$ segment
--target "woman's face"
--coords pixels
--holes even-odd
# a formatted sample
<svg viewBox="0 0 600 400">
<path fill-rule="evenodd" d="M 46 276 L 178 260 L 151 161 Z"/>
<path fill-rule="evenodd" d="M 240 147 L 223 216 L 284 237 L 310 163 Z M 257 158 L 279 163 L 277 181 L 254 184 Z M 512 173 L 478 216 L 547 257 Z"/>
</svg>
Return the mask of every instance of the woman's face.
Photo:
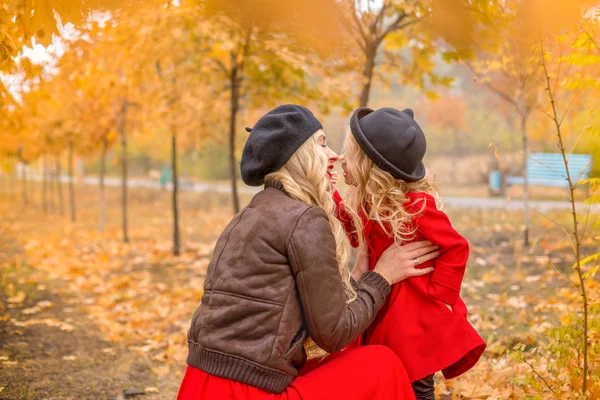
<svg viewBox="0 0 600 400">
<path fill-rule="evenodd" d="M 343 170 L 343 174 L 344 180 L 347 185 L 356 185 L 356 181 L 350 172 L 348 166 L 352 161 L 351 157 L 348 157 L 349 153 L 348 149 L 351 144 L 348 140 L 351 140 L 349 136 L 347 136 L 346 141 L 344 145 L 344 153 L 339 158 Z"/>
<path fill-rule="evenodd" d="M 327 178 L 330 182 L 332 176 L 331 172 L 332 172 L 335 163 L 339 158 L 337 154 L 333 150 L 328 147 L 327 142 L 327 138 L 323 130 L 319 129 L 315 134 L 317 138 L 318 143 L 322 146 L 323 150 L 326 155 L 328 160 L 327 174 Z"/>
<path fill-rule="evenodd" d="M 348 169 L 348 161 L 345 154 L 342 155 L 338 157 L 341 162 L 341 164 L 343 171 L 344 182 L 348 185 L 355 185 L 355 180 L 350 173 Z"/>
</svg>

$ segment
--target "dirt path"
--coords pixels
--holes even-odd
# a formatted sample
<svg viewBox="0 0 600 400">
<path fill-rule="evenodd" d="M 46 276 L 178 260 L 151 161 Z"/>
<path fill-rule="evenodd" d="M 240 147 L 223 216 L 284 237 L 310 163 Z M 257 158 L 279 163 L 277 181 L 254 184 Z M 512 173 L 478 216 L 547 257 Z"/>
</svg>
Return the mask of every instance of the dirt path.
<svg viewBox="0 0 600 400">
<path fill-rule="evenodd" d="M 173 375 L 182 376 L 183 368 L 168 367 L 126 349 L 123 345 L 109 342 L 101 338 L 87 317 L 70 304 L 71 299 L 60 297 L 52 292 L 60 282 L 33 282 L 30 278 L 32 270 L 24 266 L 14 266 L 1 270 L 0 294 L 0 326 L 0 399 L 53 399 L 122 399 L 133 398 L 145 400 L 172 399 L 176 397 L 178 379 L 173 379 Z"/>
</svg>

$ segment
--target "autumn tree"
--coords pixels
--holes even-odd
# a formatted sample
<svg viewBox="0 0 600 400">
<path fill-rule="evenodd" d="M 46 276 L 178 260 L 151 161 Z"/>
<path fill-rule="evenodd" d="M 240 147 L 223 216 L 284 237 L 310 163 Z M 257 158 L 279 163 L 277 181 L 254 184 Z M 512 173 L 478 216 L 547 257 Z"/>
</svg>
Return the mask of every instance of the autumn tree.
<svg viewBox="0 0 600 400">
<path fill-rule="evenodd" d="M 227 88 L 228 107 L 229 165 L 234 213 L 238 212 L 240 208 L 237 185 L 238 175 L 236 140 L 239 124 L 238 118 L 241 107 L 266 107 L 281 101 L 296 101 L 305 102 L 326 99 L 323 94 L 331 91 L 337 84 L 333 81 L 322 81 L 319 88 L 313 79 L 326 71 L 327 63 L 322 60 L 320 51 L 332 50 L 331 44 L 338 40 L 337 35 L 325 21 L 335 21 L 334 3 L 330 2 L 317 2 L 313 0 L 308 4 L 298 1 L 284 4 L 270 0 L 271 10 L 266 14 L 244 1 L 207 2 L 206 11 L 210 17 L 210 23 L 220 28 L 212 31 L 212 44 L 209 55 L 215 78 Z M 322 10 L 320 16 L 310 12 L 310 4 Z"/>
<path fill-rule="evenodd" d="M 104 99 L 99 108 L 105 115 L 100 131 L 100 141 L 108 145 L 110 141 L 108 135 L 115 130 L 120 149 L 121 181 L 121 215 L 122 237 L 124 242 L 129 242 L 128 214 L 128 140 L 131 133 L 139 128 L 139 115 L 141 111 L 141 99 L 142 93 L 140 88 L 143 84 L 141 79 L 142 73 L 141 69 L 145 62 L 141 57 L 130 51 L 136 40 L 134 33 L 140 25 L 144 12 L 152 9 L 153 4 L 128 4 L 124 5 L 114 12 L 113 18 L 98 25 L 87 52 L 82 60 L 88 69 L 95 73 L 88 75 L 82 75 L 81 83 L 87 85 L 94 85 L 94 77 L 102 79 L 100 86 L 104 90 L 100 92 L 88 89 L 86 96 L 102 95 Z M 103 193 L 103 182 L 100 191 Z"/>
<path fill-rule="evenodd" d="M 374 78 L 380 66 L 386 71 L 405 76 L 410 75 L 417 76 L 427 72 L 433 81 L 438 81 L 437 77 L 433 72 L 430 57 L 436 52 L 431 43 L 414 40 L 410 47 L 406 30 L 413 25 L 418 23 L 428 16 L 430 12 L 425 2 L 411 2 L 391 0 L 386 0 L 381 4 L 368 0 L 343 0 L 338 6 L 341 19 L 353 37 L 355 46 L 349 51 L 360 53 L 360 60 L 350 61 L 351 64 L 358 63 L 355 67 L 360 68 L 361 78 L 360 85 L 359 106 L 364 107 L 368 105 L 369 99 Z M 404 55 L 400 51 L 406 46 L 410 48 L 412 60 L 405 60 Z"/>
<path fill-rule="evenodd" d="M 203 63 L 208 50 L 208 40 L 206 34 L 207 24 L 199 21 L 196 9 L 185 3 L 178 5 L 168 5 L 155 14 L 151 30 L 146 31 L 144 36 L 139 37 L 133 51 L 141 54 L 148 53 L 151 57 L 146 58 L 146 73 L 150 75 L 144 81 L 151 83 L 141 90 L 150 95 L 144 105 L 146 109 L 148 129 L 156 131 L 162 129 L 170 135 L 172 180 L 173 244 L 173 255 L 180 255 L 180 239 L 178 193 L 179 189 L 178 154 L 180 148 L 188 148 L 194 141 L 189 139 L 197 137 L 203 129 L 205 141 L 211 131 L 210 124 L 216 122 L 207 100 L 211 98 L 209 86 L 205 80 Z M 164 36 L 165 31 L 171 32 L 173 36 Z"/>
</svg>

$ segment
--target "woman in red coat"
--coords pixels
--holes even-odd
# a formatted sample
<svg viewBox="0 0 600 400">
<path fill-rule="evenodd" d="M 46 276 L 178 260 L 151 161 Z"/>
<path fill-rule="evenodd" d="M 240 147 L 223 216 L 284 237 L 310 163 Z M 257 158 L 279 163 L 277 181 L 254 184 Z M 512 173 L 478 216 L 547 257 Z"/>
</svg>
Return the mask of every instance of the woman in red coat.
<svg viewBox="0 0 600 400">
<path fill-rule="evenodd" d="M 371 270 L 385 250 L 394 243 L 403 244 L 426 239 L 439 247 L 440 257 L 421 266 L 436 266 L 432 274 L 411 278 L 393 286 L 392 293 L 372 324 L 359 339 L 360 344 L 384 345 L 390 348 L 399 356 L 406 368 L 418 399 L 434 399 L 433 373 L 441 370 L 447 379 L 462 375 L 477 363 L 486 346 L 483 340 L 467 320 L 467 309 L 459 294 L 469 254 L 468 242 L 453 228 L 446 214 L 439 210 L 437 203 L 437 191 L 433 179 L 427 175 L 422 162 L 426 147 L 424 134 L 414 119 L 413 110 L 400 111 L 387 107 L 376 111 L 360 107 L 353 115 L 342 161 L 346 183 L 350 185 L 346 209 L 337 191 L 334 196 L 340 218 L 353 237 L 353 246 L 364 240 L 368 249 L 369 266 Z M 420 263 L 417 257 L 415 266 Z"/>
</svg>

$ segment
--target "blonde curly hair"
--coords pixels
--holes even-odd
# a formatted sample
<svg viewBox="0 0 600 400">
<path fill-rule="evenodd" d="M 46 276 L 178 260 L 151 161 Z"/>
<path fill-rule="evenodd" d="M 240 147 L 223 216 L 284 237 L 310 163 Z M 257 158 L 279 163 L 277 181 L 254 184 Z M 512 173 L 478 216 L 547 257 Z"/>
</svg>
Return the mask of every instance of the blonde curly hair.
<svg viewBox="0 0 600 400">
<path fill-rule="evenodd" d="M 406 193 L 411 192 L 424 192 L 433 196 L 439 210 L 443 207 L 441 202 L 437 185 L 434 176 L 428 171 L 423 179 L 416 182 L 406 182 L 393 176 L 380 168 L 364 153 L 348 129 L 344 146 L 344 154 L 349 175 L 354 179 L 354 184 L 348 188 L 345 201 L 355 224 L 358 239 L 360 244 L 364 243 L 363 230 L 363 219 L 359 217 L 364 215 L 367 219 L 376 221 L 387 234 L 394 237 L 395 241 L 398 245 L 413 239 L 417 228 L 413 221 L 425 209 L 424 201 L 419 210 L 411 212 L 405 207 L 410 200 Z"/>
<path fill-rule="evenodd" d="M 304 203 L 320 207 L 325 210 L 336 242 L 336 258 L 339 264 L 339 271 L 342 278 L 348 299 L 348 303 L 354 301 L 357 297 L 356 293 L 351 284 L 350 277 L 351 272 L 348 267 L 349 241 L 341 224 L 335 216 L 335 205 L 333 201 L 330 185 L 326 177 L 328 159 L 318 140 L 318 136 L 323 130 L 318 130 L 295 152 L 281 169 L 266 176 L 264 180 L 273 179 L 279 181 L 284 187 L 289 196 Z M 326 352 L 320 348 L 309 338 L 304 344 L 309 358 L 316 358 L 326 356 Z"/>
</svg>

